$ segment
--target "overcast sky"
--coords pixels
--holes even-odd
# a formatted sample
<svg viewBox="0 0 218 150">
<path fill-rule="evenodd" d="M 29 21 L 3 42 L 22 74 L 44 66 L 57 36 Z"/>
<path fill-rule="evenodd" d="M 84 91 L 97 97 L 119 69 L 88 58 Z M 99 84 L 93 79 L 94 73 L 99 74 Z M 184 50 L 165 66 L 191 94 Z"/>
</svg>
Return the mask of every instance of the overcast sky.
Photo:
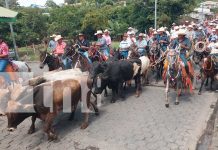
<svg viewBox="0 0 218 150">
<path fill-rule="evenodd" d="M 18 1 L 21 6 L 30 6 L 31 4 L 35 4 L 44 6 L 46 2 L 46 0 L 18 0 Z M 57 4 L 64 3 L 64 0 L 55 0 L 53 1 Z"/>
</svg>

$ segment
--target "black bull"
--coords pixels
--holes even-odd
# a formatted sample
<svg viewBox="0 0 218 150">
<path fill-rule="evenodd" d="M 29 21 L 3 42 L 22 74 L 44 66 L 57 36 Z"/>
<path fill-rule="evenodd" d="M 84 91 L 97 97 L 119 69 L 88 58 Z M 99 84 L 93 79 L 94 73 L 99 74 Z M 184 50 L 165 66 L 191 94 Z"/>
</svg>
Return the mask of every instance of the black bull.
<svg viewBox="0 0 218 150">
<path fill-rule="evenodd" d="M 95 62 L 92 67 L 91 70 L 90 75 L 92 79 L 93 77 L 94 82 L 93 83 L 93 89 L 95 94 L 101 94 L 104 89 L 108 86 L 112 91 L 112 97 L 111 101 L 113 104 L 116 100 L 115 98 L 116 94 L 119 94 L 121 98 L 124 98 L 123 90 L 123 86 L 124 82 L 132 80 L 133 78 L 135 79 L 136 89 L 136 95 L 138 98 L 141 89 L 141 85 L 140 68 L 135 73 L 134 67 L 135 63 L 139 64 L 142 62 L 138 59 L 134 60 L 127 60 L 113 61 L 109 63 L 101 63 Z"/>
</svg>

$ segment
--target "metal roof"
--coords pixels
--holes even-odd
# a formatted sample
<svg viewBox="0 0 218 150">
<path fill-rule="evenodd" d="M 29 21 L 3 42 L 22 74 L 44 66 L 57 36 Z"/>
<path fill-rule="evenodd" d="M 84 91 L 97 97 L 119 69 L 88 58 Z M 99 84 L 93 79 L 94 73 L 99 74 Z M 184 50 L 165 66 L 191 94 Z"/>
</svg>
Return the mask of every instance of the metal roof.
<svg viewBox="0 0 218 150">
<path fill-rule="evenodd" d="M 17 15 L 19 13 L 5 8 L 4 7 L 0 7 L 0 17 L 3 18 L 15 18 Z"/>
</svg>

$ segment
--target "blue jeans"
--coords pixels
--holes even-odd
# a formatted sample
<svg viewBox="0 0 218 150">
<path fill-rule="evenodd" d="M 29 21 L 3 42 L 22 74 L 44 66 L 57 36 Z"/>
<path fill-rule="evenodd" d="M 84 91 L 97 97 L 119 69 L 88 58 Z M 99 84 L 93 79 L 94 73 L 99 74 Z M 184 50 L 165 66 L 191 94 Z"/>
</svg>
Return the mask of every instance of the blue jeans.
<svg viewBox="0 0 218 150">
<path fill-rule="evenodd" d="M 125 51 L 120 51 L 121 56 L 125 59 L 127 59 L 128 55 L 128 51 L 127 51 L 123 50 Z"/>
<path fill-rule="evenodd" d="M 104 56 L 105 56 L 109 57 L 110 55 L 108 49 L 103 49 L 105 50 L 100 50 Z"/>
<path fill-rule="evenodd" d="M 89 63 L 92 64 L 92 62 L 90 58 L 89 59 L 89 55 L 87 51 L 85 52 L 78 52 L 81 54 L 85 57 L 86 57 Z"/>
<path fill-rule="evenodd" d="M 72 60 L 69 58 L 67 57 L 63 59 L 62 60 L 64 66 L 64 70 L 71 69 L 72 67 Z"/>
<path fill-rule="evenodd" d="M 186 68 L 187 67 L 188 67 L 187 59 L 186 58 L 186 54 L 181 53 L 180 56 L 180 57 L 183 62 Z"/>
<path fill-rule="evenodd" d="M 0 59 L 0 76 L 3 76 L 7 83 L 10 83 L 10 77 L 8 73 L 6 72 L 5 71 L 6 68 L 9 62 L 7 59 Z"/>
</svg>

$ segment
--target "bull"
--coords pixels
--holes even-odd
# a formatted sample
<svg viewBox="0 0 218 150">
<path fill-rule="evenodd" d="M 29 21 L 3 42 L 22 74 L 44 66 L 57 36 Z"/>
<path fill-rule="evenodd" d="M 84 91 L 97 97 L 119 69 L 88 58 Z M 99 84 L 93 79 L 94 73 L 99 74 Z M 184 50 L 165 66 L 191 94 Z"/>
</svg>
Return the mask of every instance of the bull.
<svg viewBox="0 0 218 150">
<path fill-rule="evenodd" d="M 63 112 L 63 100 L 66 98 L 71 100 L 71 106 L 69 106 L 71 110 L 71 114 L 68 120 L 72 120 L 79 101 L 81 101 L 81 87 L 80 83 L 76 80 L 72 79 L 67 79 L 65 80 L 58 80 L 41 84 L 33 88 L 33 95 L 29 94 L 19 100 L 9 100 L 7 109 L 6 114 L 8 121 L 8 131 L 14 131 L 20 123 L 21 123 L 27 118 L 32 116 L 32 123 L 28 132 L 30 134 L 35 133 L 35 122 L 37 118 L 38 118 L 44 121 L 44 131 L 48 136 L 48 140 L 56 140 L 57 136 L 52 125 L 55 118 L 59 113 Z M 97 116 L 98 113 L 98 108 L 90 101 L 91 91 L 88 91 L 86 100 L 87 108 L 93 107 Z M 84 114 L 84 121 L 81 126 L 81 130 L 87 128 L 88 124 L 88 117 L 89 113 L 87 110 Z M 45 106 L 46 103 L 49 103 L 50 97 L 53 97 L 52 102 L 53 106 L 51 107 Z M 44 91 L 45 87 L 50 87 L 54 89 L 50 91 Z M 31 95 L 33 98 L 33 103 L 30 103 Z M 67 86 L 68 90 L 66 92 L 65 90 Z"/>
</svg>

